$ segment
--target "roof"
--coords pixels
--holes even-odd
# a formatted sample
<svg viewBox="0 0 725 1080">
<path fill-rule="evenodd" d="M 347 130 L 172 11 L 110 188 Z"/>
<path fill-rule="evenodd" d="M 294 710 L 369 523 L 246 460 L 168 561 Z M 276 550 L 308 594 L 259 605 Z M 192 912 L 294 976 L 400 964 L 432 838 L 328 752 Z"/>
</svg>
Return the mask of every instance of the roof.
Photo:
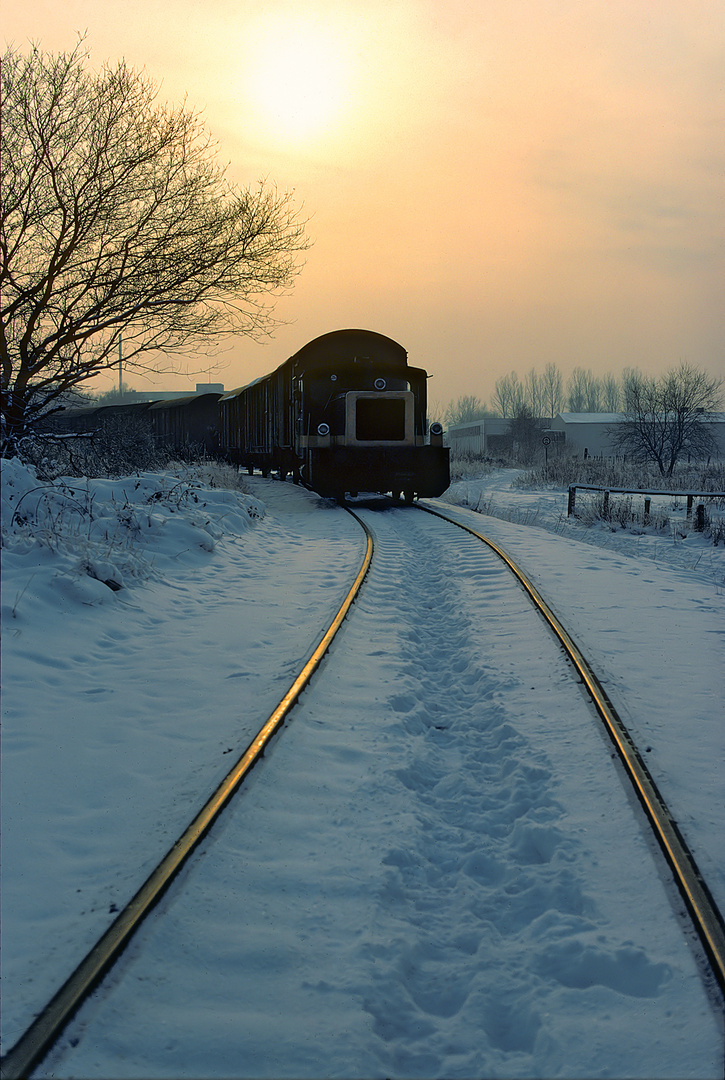
<svg viewBox="0 0 725 1080">
<path fill-rule="evenodd" d="M 402 345 L 387 336 L 374 331 L 358 328 L 336 330 L 326 333 L 303 345 L 290 359 L 297 360 L 303 356 L 309 354 L 325 356 L 336 351 L 340 346 L 350 349 L 358 346 L 364 348 L 371 345 L 388 349 L 391 353 L 402 359 L 407 359 L 407 352 Z"/>
<path fill-rule="evenodd" d="M 557 419 L 561 419 L 564 423 L 579 424 L 610 424 L 620 422 L 627 418 L 621 413 L 604 413 L 582 412 L 562 412 L 558 414 Z"/>
<path fill-rule="evenodd" d="M 377 332 L 363 329 L 339 329 L 322 335 L 308 342 L 281 364 L 274 371 L 260 377 L 245 385 L 223 393 L 222 401 L 226 401 L 239 395 L 256 384 L 265 380 L 289 364 L 293 364 L 297 369 L 303 360 L 312 360 L 324 365 L 338 358 L 341 351 L 354 354 L 357 349 L 362 350 L 361 355 L 371 346 L 389 352 L 388 360 L 394 362 L 396 366 L 405 366 L 408 371 L 421 371 L 422 369 L 407 368 L 407 352 L 402 345 L 390 338 Z"/>
<path fill-rule="evenodd" d="M 562 412 L 555 418 L 561 420 L 566 424 L 612 424 L 621 422 L 627 419 L 627 415 L 620 413 Z M 708 423 L 725 423 L 725 413 L 721 412 L 703 413 L 703 420 Z"/>
</svg>

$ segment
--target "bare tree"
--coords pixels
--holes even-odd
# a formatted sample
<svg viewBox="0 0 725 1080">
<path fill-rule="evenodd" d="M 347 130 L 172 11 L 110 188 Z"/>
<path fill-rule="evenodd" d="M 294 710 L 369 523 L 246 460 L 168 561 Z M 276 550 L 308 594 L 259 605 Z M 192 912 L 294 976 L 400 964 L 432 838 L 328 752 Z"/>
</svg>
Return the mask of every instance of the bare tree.
<svg viewBox="0 0 725 1080">
<path fill-rule="evenodd" d="M 290 285 L 298 269 L 297 254 L 307 246 L 303 228 L 288 194 L 281 195 L 261 182 L 254 190 L 240 190 L 229 183 L 215 160 L 215 149 L 199 117 L 185 108 L 158 105 L 155 84 L 122 62 L 96 73 L 86 70 L 87 55 L 80 42 L 71 53 L 54 56 L 34 48 L 28 56 L 8 48 L 2 62 L 2 206 L 0 226 L 0 285 L 2 292 L 0 343 L 2 405 L 10 438 L 19 435 L 64 392 L 114 364 L 121 333 L 126 368 L 156 366 L 149 354 L 212 346 L 223 333 L 268 333 L 273 295 Z"/>
<path fill-rule="evenodd" d="M 545 366 L 541 381 L 541 387 L 543 407 L 543 415 L 554 419 L 561 410 L 563 403 L 562 377 L 560 371 L 554 363 L 550 362 Z"/>
<path fill-rule="evenodd" d="M 513 417 L 525 406 L 525 398 L 524 387 L 514 370 L 496 381 L 492 404 L 496 412 L 503 418 Z"/>
<path fill-rule="evenodd" d="M 566 398 L 567 408 L 569 412 L 583 412 L 586 396 L 584 384 L 584 372 L 582 368 L 576 367 L 572 372 L 567 381 L 566 394 Z"/>
<path fill-rule="evenodd" d="M 628 411 L 636 396 L 637 389 L 643 380 L 642 373 L 636 368 L 627 367 L 623 370 L 621 380 L 621 388 L 622 403 L 625 409 Z"/>
<path fill-rule="evenodd" d="M 451 401 L 446 412 L 446 422 L 447 426 L 454 424 L 477 420 L 485 416 L 487 410 L 484 402 L 475 395 L 463 395 L 455 401 Z"/>
<path fill-rule="evenodd" d="M 679 459 L 688 454 L 700 459 L 716 451 L 716 444 L 708 423 L 708 413 L 717 409 L 722 402 L 721 381 L 715 380 L 688 364 L 684 363 L 657 379 L 646 377 L 634 371 L 627 371 L 625 381 L 625 421 L 610 430 L 609 435 L 619 452 L 631 455 L 637 459 L 655 462 L 662 475 L 671 475 Z"/>
<path fill-rule="evenodd" d="M 601 399 L 600 384 L 591 371 L 576 367 L 573 371 L 567 383 L 567 395 L 569 412 L 600 412 Z"/>
<path fill-rule="evenodd" d="M 530 409 L 532 417 L 540 417 L 544 414 L 543 385 L 542 379 L 533 367 L 525 377 L 524 382 L 524 392 L 525 404 Z"/>
<path fill-rule="evenodd" d="M 621 406 L 621 400 L 622 396 L 620 383 L 615 376 L 607 375 L 600 380 L 601 396 L 601 407 L 605 412 L 614 413 L 618 412 Z"/>
<path fill-rule="evenodd" d="M 586 388 L 585 409 L 588 412 L 600 412 L 602 408 L 601 382 L 593 375 L 591 371 L 586 372 L 587 379 L 585 384 Z"/>
<path fill-rule="evenodd" d="M 523 404 L 511 419 L 509 426 L 509 430 L 517 457 L 524 464 L 530 464 L 534 462 L 541 447 L 541 438 L 544 425 L 540 418 L 534 416 L 529 406 Z"/>
</svg>

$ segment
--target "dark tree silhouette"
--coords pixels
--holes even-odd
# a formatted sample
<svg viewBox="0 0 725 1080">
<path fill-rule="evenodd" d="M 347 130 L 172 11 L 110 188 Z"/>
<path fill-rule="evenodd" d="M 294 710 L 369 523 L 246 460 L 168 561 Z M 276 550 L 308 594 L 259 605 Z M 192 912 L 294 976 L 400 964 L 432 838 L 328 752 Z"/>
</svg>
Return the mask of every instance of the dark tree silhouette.
<svg viewBox="0 0 725 1080">
<path fill-rule="evenodd" d="M 527 405 L 522 405 L 511 419 L 509 425 L 509 430 L 516 454 L 523 463 L 530 464 L 534 461 L 541 448 L 541 441 L 544 425 L 542 420 L 534 416 L 531 409 Z"/>
<path fill-rule="evenodd" d="M 641 460 L 656 463 L 662 475 L 671 476 L 677 463 L 686 454 L 702 459 L 717 450 L 716 442 L 708 424 L 708 413 L 717 409 L 722 401 L 721 382 L 684 363 L 659 378 L 646 377 L 635 371 L 628 371 L 624 381 L 625 408 L 623 421 L 609 430 L 610 437 L 619 452 Z"/>
<path fill-rule="evenodd" d="M 122 62 L 94 73 L 86 68 L 87 55 L 81 41 L 70 54 L 51 55 L 34 48 L 28 56 L 8 48 L 2 61 L 2 204 L 0 226 L 0 350 L 2 403 L 7 435 L 12 443 L 65 392 L 115 363 L 122 333 L 124 368 L 158 368 L 168 354 L 213 346 L 224 333 L 260 334 L 269 331 L 274 294 L 290 285 L 298 269 L 298 253 L 307 246 L 303 226 L 288 194 L 281 195 L 263 183 L 244 191 L 229 183 L 215 159 L 215 148 L 200 118 L 185 107 L 158 105 L 155 85 Z"/>
</svg>

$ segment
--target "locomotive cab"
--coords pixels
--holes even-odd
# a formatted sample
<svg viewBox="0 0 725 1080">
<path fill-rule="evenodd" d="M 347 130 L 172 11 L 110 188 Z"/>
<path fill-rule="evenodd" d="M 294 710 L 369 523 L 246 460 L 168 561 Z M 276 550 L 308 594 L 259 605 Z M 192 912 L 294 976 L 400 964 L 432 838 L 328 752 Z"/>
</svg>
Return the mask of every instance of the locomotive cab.
<svg viewBox="0 0 725 1080">
<path fill-rule="evenodd" d="M 420 419 L 416 414 L 415 396 L 407 379 L 382 376 L 377 369 L 364 375 L 355 368 L 350 371 L 338 364 L 338 371 L 331 374 L 305 371 L 296 378 L 296 399 L 299 404 L 297 449 L 301 451 L 322 446 L 364 446 L 372 443 L 416 446 L 416 435 L 422 435 Z"/>
</svg>

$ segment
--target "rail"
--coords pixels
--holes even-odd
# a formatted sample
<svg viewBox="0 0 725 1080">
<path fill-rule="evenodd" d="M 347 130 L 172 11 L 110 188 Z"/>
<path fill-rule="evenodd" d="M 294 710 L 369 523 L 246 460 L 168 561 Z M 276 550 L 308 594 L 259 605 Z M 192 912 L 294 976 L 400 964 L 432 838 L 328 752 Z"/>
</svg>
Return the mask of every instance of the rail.
<svg viewBox="0 0 725 1080">
<path fill-rule="evenodd" d="M 418 503 L 418 508 L 453 524 L 481 540 L 498 555 L 513 573 L 557 637 L 589 692 L 593 703 L 613 743 L 666 859 L 706 953 L 721 990 L 725 995 L 725 922 L 688 846 L 660 793 L 632 738 L 594 672 L 576 644 L 530 580 L 505 551 L 483 533 L 439 511 Z"/>
<path fill-rule="evenodd" d="M 83 1003 L 127 946 L 132 936 L 168 888 L 181 868 L 236 792 L 275 734 L 281 727 L 320 664 L 342 624 L 369 570 L 373 552 L 373 540 L 369 529 L 357 515 L 349 511 L 362 527 L 366 536 L 365 556 L 353 583 L 333 620 L 300 673 L 269 718 L 202 808 L 110 926 L 11 1049 L 0 1061 L 0 1075 L 8 1080 L 19 1080 L 27 1075 L 45 1055 Z"/>
</svg>

